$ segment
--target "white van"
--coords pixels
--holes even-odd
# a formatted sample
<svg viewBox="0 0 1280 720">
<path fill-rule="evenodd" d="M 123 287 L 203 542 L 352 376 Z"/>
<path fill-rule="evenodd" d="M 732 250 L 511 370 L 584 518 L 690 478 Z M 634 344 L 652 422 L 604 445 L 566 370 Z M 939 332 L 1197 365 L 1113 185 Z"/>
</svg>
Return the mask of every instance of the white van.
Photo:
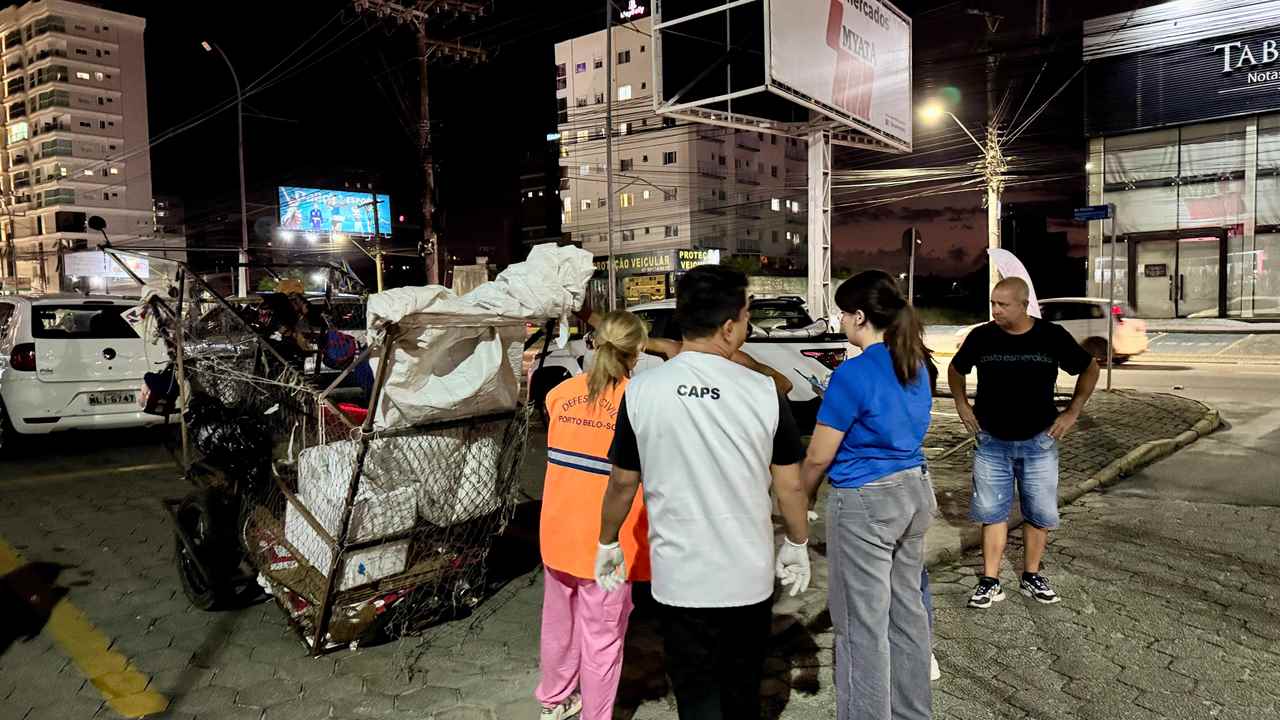
<svg viewBox="0 0 1280 720">
<path fill-rule="evenodd" d="M 164 418 L 142 413 L 138 400 L 144 373 L 165 368 L 167 357 L 148 358 L 143 341 L 120 315 L 139 301 L 115 296 L 60 295 L 0 296 L 0 455 L 16 435 L 43 434 L 74 429 L 134 427 L 164 423 Z"/>
</svg>

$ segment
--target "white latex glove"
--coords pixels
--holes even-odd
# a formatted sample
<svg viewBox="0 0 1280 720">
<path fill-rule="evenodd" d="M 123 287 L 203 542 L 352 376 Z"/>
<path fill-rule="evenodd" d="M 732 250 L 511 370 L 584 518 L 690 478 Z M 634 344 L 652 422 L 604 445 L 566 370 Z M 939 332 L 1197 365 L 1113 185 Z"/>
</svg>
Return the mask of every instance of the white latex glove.
<svg viewBox="0 0 1280 720">
<path fill-rule="evenodd" d="M 807 542 L 800 544 L 794 543 L 784 536 L 784 541 L 778 551 L 775 566 L 775 573 L 783 586 L 790 586 L 789 596 L 793 597 L 807 589 L 811 578 L 810 560 L 807 547 Z"/>
<path fill-rule="evenodd" d="M 597 556 L 595 561 L 594 572 L 596 582 L 608 592 L 612 592 L 621 586 L 625 581 L 626 576 L 625 559 L 618 542 L 607 544 L 598 544 Z"/>
</svg>

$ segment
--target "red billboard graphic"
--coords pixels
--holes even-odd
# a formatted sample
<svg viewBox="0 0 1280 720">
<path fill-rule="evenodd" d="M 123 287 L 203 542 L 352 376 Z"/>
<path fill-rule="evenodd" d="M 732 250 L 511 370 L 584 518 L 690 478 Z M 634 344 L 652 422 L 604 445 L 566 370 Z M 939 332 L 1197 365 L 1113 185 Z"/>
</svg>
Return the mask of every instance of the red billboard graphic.
<svg viewBox="0 0 1280 720">
<path fill-rule="evenodd" d="M 866 121 L 870 120 L 875 69 L 873 62 L 875 50 L 874 45 L 844 25 L 844 0 L 832 0 L 830 10 L 826 37 L 828 46 L 832 48 L 837 55 L 832 94 L 834 104 L 852 116 Z"/>
</svg>

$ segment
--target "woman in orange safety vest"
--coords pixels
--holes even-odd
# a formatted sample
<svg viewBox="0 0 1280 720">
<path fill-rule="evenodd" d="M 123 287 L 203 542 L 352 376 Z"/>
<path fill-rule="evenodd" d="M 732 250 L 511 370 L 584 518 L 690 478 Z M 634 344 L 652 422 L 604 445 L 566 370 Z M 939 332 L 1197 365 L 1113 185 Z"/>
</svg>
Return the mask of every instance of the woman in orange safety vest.
<svg viewBox="0 0 1280 720">
<path fill-rule="evenodd" d="M 611 468 L 608 455 L 624 390 L 648 339 L 645 323 L 630 312 L 620 311 L 593 317 L 595 356 L 589 371 L 563 382 L 548 394 L 548 461 L 542 501 L 540 540 L 545 577 L 541 640 L 541 680 L 534 694 L 542 706 L 541 720 L 561 720 L 581 713 L 583 720 L 609 720 L 620 680 L 624 640 L 632 606 L 631 591 L 607 592 L 594 581 L 594 563 L 600 528 L 600 509 Z M 639 492 L 619 537 L 630 581 L 650 581 L 648 524 Z"/>
</svg>

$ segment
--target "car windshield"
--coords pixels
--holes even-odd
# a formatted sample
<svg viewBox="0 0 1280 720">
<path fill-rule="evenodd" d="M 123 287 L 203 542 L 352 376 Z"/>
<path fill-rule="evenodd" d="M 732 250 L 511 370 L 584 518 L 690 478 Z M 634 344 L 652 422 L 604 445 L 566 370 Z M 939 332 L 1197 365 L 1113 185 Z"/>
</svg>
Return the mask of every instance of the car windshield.
<svg viewBox="0 0 1280 720">
<path fill-rule="evenodd" d="M 784 329 L 799 329 L 807 327 L 815 323 L 800 303 L 757 303 L 752 305 L 750 310 L 751 322 L 758 327 L 765 330 Z"/>
<path fill-rule="evenodd" d="M 128 307 L 112 305 L 86 305 L 37 305 L 32 308 L 32 336 L 38 339 L 135 339 L 139 336 L 120 315 Z"/>
</svg>

